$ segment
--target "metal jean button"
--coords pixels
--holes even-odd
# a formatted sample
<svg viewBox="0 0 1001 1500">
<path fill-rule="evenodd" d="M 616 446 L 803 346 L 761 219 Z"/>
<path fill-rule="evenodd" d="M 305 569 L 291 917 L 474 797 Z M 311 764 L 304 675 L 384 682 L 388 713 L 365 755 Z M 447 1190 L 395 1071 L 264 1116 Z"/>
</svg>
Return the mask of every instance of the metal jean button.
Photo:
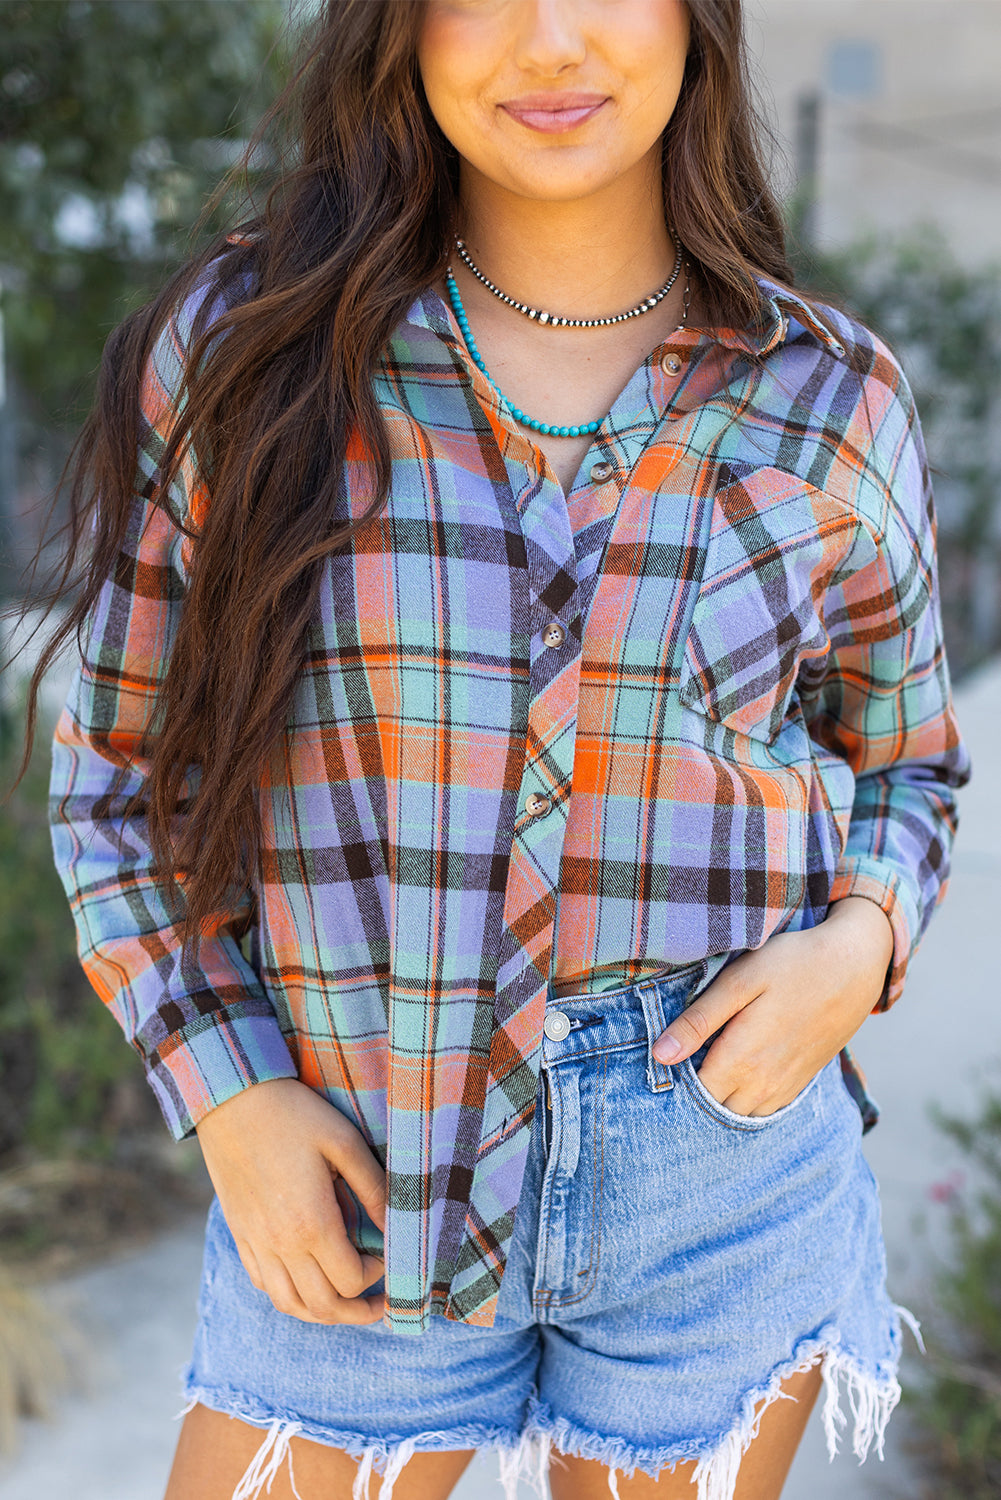
<svg viewBox="0 0 1001 1500">
<path fill-rule="evenodd" d="M 563 1039 L 569 1034 L 571 1027 L 570 1021 L 566 1014 L 558 1010 L 548 1012 L 545 1017 L 543 1031 L 550 1040 L 559 1041 Z"/>
</svg>

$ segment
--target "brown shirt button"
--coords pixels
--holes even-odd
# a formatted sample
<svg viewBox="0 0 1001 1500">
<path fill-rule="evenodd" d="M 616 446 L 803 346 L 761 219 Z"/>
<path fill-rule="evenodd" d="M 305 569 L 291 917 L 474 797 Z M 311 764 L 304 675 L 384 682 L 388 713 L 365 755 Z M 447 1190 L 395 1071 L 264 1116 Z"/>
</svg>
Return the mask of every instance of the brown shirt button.
<svg viewBox="0 0 1001 1500">
<path fill-rule="evenodd" d="M 550 798 L 533 792 L 526 798 L 525 810 L 531 817 L 541 817 L 550 811 L 552 804 Z"/>
<path fill-rule="evenodd" d="M 566 638 L 566 632 L 563 626 L 557 621 L 552 621 L 545 628 L 541 636 L 546 647 L 555 648 L 561 646 Z"/>
<path fill-rule="evenodd" d="M 611 478 L 614 471 L 613 465 L 605 461 L 601 461 L 594 464 L 590 470 L 590 477 L 593 482 L 598 483 L 602 483 Z"/>
<path fill-rule="evenodd" d="M 662 363 L 662 367 L 665 373 L 672 376 L 676 376 L 680 373 L 682 366 L 681 360 L 674 353 L 668 353 L 663 356 Z"/>
</svg>

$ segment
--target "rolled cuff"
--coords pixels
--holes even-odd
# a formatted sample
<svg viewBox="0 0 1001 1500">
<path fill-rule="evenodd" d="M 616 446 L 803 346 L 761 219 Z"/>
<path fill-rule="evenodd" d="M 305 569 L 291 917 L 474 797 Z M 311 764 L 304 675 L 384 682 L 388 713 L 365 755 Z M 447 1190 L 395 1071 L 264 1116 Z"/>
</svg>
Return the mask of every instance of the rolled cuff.
<svg viewBox="0 0 1001 1500">
<path fill-rule="evenodd" d="M 843 860 L 836 873 L 830 895 L 830 903 L 854 896 L 870 900 L 884 911 L 892 927 L 894 948 L 882 994 L 873 1008 L 874 1012 L 887 1010 L 899 997 L 903 990 L 907 968 L 920 928 L 919 915 L 915 901 L 905 882 L 898 873 L 889 870 L 877 859 L 856 857 Z"/>
<path fill-rule="evenodd" d="M 196 1019 L 162 1041 L 147 1062 L 147 1076 L 171 1132 L 178 1141 L 190 1135 L 207 1113 L 250 1086 L 273 1079 L 297 1077 L 297 1068 L 273 1010 L 266 1001 L 250 1001 L 237 1006 L 226 1006 Z"/>
</svg>

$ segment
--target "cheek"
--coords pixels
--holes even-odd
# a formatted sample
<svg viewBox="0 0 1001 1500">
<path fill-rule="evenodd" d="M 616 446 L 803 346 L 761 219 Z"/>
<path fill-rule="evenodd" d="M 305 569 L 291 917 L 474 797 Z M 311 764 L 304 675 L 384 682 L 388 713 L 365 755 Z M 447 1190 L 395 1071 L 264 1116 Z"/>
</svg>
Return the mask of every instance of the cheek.
<svg viewBox="0 0 1001 1500">
<path fill-rule="evenodd" d="M 646 41 L 652 55 L 659 54 L 676 62 L 679 57 L 682 61 L 688 49 L 690 37 L 690 22 L 688 5 L 682 0 L 638 0 L 635 12 L 636 24 L 647 27 Z"/>
<path fill-rule="evenodd" d="M 470 126 L 489 71 L 488 58 L 497 52 L 481 16 L 476 24 L 457 6 L 430 0 L 417 49 L 418 66 L 430 109 L 445 136 L 461 151 L 461 139 Z"/>
<path fill-rule="evenodd" d="M 623 70 L 629 81 L 629 87 L 625 94 L 624 122 L 629 136 L 637 148 L 644 143 L 648 144 L 661 135 L 675 112 L 685 72 L 686 51 L 683 47 L 665 49 L 662 36 L 651 36 L 649 49 L 632 52 Z"/>
<path fill-rule="evenodd" d="M 632 79 L 640 100 L 649 101 L 651 108 L 663 108 L 665 103 L 672 107 L 680 88 L 690 43 L 690 27 L 687 6 L 680 0 L 639 0 L 631 6 L 630 26 L 619 33 L 623 65 Z"/>
</svg>

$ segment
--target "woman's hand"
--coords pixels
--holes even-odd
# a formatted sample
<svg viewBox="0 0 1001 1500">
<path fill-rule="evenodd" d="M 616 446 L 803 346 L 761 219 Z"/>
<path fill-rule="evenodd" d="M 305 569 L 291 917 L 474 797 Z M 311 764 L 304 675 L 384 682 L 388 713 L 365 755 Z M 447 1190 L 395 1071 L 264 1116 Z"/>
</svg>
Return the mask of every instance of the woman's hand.
<svg viewBox="0 0 1001 1500">
<path fill-rule="evenodd" d="M 706 1054 L 698 1074 L 706 1089 L 727 1108 L 744 1115 L 768 1115 L 791 1101 L 856 1032 L 881 996 L 893 947 L 892 929 L 882 909 L 864 898 L 851 897 L 833 904 L 825 922 L 811 930 L 773 935 L 761 948 L 736 958 L 695 1002 L 677 1017 L 654 1044 L 654 1055 L 663 1063 L 676 1063 L 693 1054 L 717 1029 L 724 1028 Z"/>
<path fill-rule="evenodd" d="M 338 1176 L 353 1190 L 374 1223 L 385 1228 L 385 1174 L 359 1130 L 311 1088 L 293 1079 L 276 1079 L 254 1085 L 212 1110 L 198 1125 L 197 1132 L 206 1164 L 248 1276 L 280 1311 L 307 1322 L 364 1324 L 378 1321 L 383 1311 L 383 1296 L 365 1297 L 361 1294 L 384 1274 L 382 1260 L 359 1253 L 348 1239 L 335 1191 Z"/>
</svg>

